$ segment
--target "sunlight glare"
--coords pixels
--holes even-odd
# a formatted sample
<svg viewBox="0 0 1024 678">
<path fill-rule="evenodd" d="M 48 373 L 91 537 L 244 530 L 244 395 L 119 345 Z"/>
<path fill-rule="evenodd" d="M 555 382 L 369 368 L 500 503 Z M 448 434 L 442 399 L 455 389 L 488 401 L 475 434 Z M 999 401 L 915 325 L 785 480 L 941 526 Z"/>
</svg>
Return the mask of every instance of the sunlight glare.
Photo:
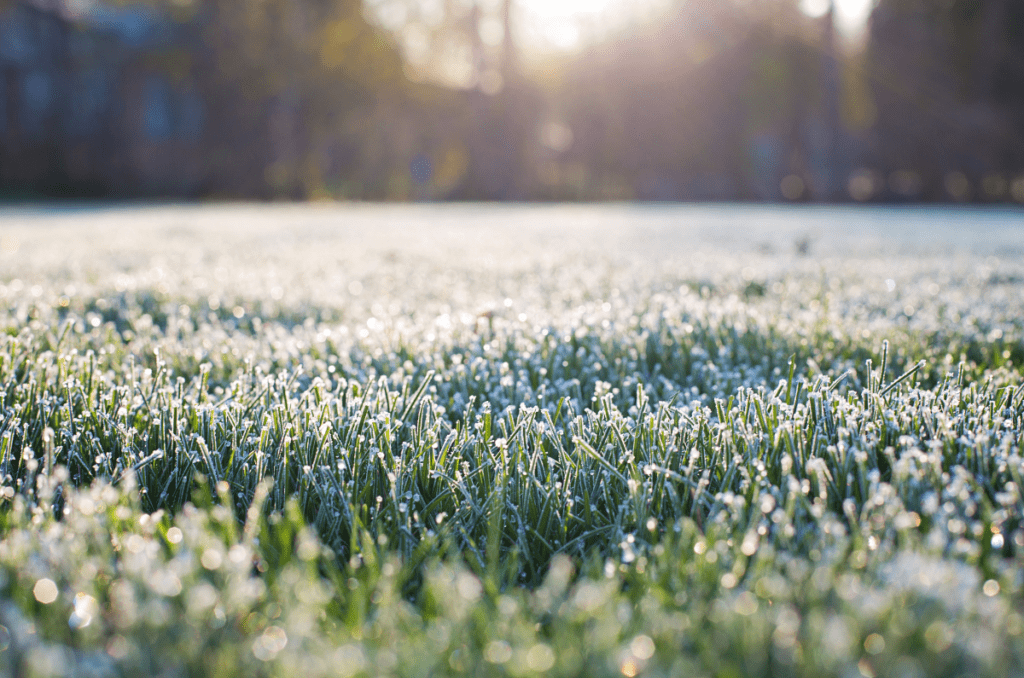
<svg viewBox="0 0 1024 678">
<path fill-rule="evenodd" d="M 618 24 L 638 8 L 619 0 L 520 0 L 515 4 L 519 15 L 518 21 L 531 42 L 536 41 L 559 51 L 571 51 L 582 46 L 588 37 Z M 634 3 L 638 6 L 655 5 L 651 0 Z"/>
<path fill-rule="evenodd" d="M 519 5 L 526 11 L 539 18 L 585 17 L 607 13 L 613 6 L 623 4 L 614 0 L 520 0 Z"/>
<path fill-rule="evenodd" d="M 875 0 L 800 0 L 799 9 L 805 15 L 811 18 L 821 18 L 827 13 L 834 2 L 835 6 L 834 22 L 836 30 L 844 37 L 854 39 L 862 35 L 867 26 L 867 22 L 875 5 Z"/>
<path fill-rule="evenodd" d="M 823 16 L 828 12 L 830 5 L 830 0 L 800 0 L 799 7 L 800 11 L 805 15 L 811 18 L 819 18 Z"/>
<path fill-rule="evenodd" d="M 597 36 L 629 23 L 630 19 L 653 15 L 665 9 L 668 4 L 662 0 L 641 0 L 637 2 L 626 2 L 622 0 L 518 0 L 515 4 L 519 16 L 517 21 L 527 42 L 559 51 L 574 51 Z M 876 0 L 799 0 L 799 10 L 810 18 L 822 18 L 834 3 L 834 23 L 837 32 L 846 39 L 856 41 L 863 35 Z"/>
<path fill-rule="evenodd" d="M 867 26 L 868 20 L 875 4 L 875 0 L 836 0 L 835 24 L 836 30 L 842 35 L 849 38 L 856 38 L 863 34 Z"/>
</svg>

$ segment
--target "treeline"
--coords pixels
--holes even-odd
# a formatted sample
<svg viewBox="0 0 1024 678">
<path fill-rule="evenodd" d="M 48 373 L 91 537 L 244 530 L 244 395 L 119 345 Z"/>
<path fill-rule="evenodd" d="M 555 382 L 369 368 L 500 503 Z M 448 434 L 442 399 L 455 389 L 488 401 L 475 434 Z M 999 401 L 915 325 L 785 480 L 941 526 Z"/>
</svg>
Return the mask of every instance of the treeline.
<svg viewBox="0 0 1024 678">
<path fill-rule="evenodd" d="M 97 178 L 99 162 L 73 164 L 66 133 L 43 135 L 69 193 L 83 171 L 114 193 L 182 194 L 199 197 L 402 199 L 568 199 L 1024 202 L 1024 0 L 880 0 L 857 41 L 836 33 L 832 9 L 814 19 L 799 11 L 797 0 L 676 2 L 664 13 L 596 42 L 577 53 L 539 60 L 526 53 L 515 32 L 516 2 L 422 4 L 411 0 L 140 0 L 120 7 L 145 12 L 154 27 L 120 64 L 118 74 L 131 71 L 142 85 L 117 90 L 135 94 L 144 133 L 92 139 L 97 158 L 120 143 L 126 160 Z M 166 78 L 172 91 L 188 91 L 202 107 L 191 135 L 153 134 L 153 77 Z M 70 17 L 80 32 L 102 30 L 90 16 Z M 12 141 L 0 164 L 17 162 Z M 9 15 L 14 0 L 4 0 L 0 16 Z M 177 160 L 160 170 L 159 159 L 173 157 Z"/>
<path fill-rule="evenodd" d="M 751 3 L 682 3 L 662 21 L 593 48 L 573 64 L 558 97 L 576 140 L 567 153 L 581 195 L 592 195 L 595 187 L 607 196 L 706 199 L 777 199 L 827 201 L 1024 201 L 1024 3 L 1019 0 L 955 0 L 946 4 L 924 0 L 880 0 L 857 42 L 836 34 L 831 11 L 814 20 L 801 14 L 793 3 L 773 2 L 751 10 Z"/>
</svg>

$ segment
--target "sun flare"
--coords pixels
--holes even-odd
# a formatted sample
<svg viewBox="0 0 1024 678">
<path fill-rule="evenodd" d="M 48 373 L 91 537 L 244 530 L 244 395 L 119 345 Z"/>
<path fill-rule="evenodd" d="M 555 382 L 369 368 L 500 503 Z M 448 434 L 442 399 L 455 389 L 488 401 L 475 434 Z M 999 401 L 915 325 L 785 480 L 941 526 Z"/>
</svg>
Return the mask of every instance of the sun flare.
<svg viewBox="0 0 1024 678">
<path fill-rule="evenodd" d="M 625 26 L 634 21 L 654 18 L 675 4 L 669 0 L 517 0 L 518 23 L 528 49 L 574 51 L 591 41 Z M 799 0 L 798 5 L 801 12 L 810 17 L 821 17 L 834 5 L 836 30 L 848 37 L 855 37 L 861 33 L 875 4 L 874 0 Z"/>
<path fill-rule="evenodd" d="M 636 0 L 630 3 L 619 0 L 519 0 L 516 4 L 521 31 L 531 47 L 536 47 L 542 50 L 573 51 L 592 40 L 632 21 L 656 15 L 670 4 L 667 0 Z"/>
</svg>

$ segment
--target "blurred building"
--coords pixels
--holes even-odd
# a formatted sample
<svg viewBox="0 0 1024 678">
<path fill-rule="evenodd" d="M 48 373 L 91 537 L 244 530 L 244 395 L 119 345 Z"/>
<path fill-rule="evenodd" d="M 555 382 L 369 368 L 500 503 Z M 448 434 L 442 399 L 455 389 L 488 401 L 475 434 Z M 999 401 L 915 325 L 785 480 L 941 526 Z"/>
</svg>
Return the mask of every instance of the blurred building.
<svg viewBox="0 0 1024 678">
<path fill-rule="evenodd" d="M 177 43 L 174 23 L 159 19 L 139 8 L 114 8 L 65 0 L 17 0 L 7 3 L 0 16 L 0 187 L 9 196 L 29 191 L 51 195 L 127 195 L 188 194 L 197 191 L 201 179 L 198 146 L 203 124 L 203 106 L 187 76 L 187 54 Z"/>
</svg>

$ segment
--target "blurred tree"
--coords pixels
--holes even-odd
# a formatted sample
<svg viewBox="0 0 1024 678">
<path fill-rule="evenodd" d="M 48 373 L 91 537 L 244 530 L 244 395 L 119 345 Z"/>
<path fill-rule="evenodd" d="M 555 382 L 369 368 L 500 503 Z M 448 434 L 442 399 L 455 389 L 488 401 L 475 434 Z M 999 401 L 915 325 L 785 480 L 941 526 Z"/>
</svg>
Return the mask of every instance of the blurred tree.
<svg viewBox="0 0 1024 678">
<path fill-rule="evenodd" d="M 790 197 L 831 197 L 822 166 L 831 162 L 822 132 L 834 124 L 825 120 L 836 88 L 825 81 L 837 58 L 829 53 L 821 20 L 811 20 L 789 1 L 752 3 L 724 0 L 718 3 L 680 2 L 667 15 L 586 50 L 571 67 L 561 95 L 575 139 L 565 161 L 583 170 L 559 175 L 606 189 L 607 196 L 673 199 L 779 198 L 783 178 L 793 174 L 801 188 Z"/>
<path fill-rule="evenodd" d="M 880 0 L 872 15 L 868 59 L 878 108 L 878 121 L 875 127 L 877 162 L 889 176 L 891 193 L 896 197 L 935 199 L 1005 199 L 1006 178 L 1024 170 L 1024 3 L 1020 0 L 953 0 L 944 4 L 921 0 Z"/>
<path fill-rule="evenodd" d="M 228 89 L 240 106 L 217 106 L 217 110 L 226 115 L 215 128 L 230 129 L 241 105 L 247 108 L 258 131 L 267 136 L 264 145 L 240 138 L 240 146 L 262 149 L 266 156 L 256 167 L 264 166 L 266 187 L 278 195 L 311 196 L 324 193 L 327 169 L 340 176 L 356 170 L 362 159 L 361 126 L 355 121 L 375 117 L 364 111 L 393 95 L 403 82 L 401 60 L 389 36 L 364 20 L 360 0 L 217 0 L 206 5 L 206 14 L 198 24 L 212 66 L 217 69 L 206 90 L 211 98 Z M 336 158 L 342 148 L 348 148 L 348 160 Z M 228 154 L 223 161 L 234 164 L 238 159 Z"/>
<path fill-rule="evenodd" d="M 449 195 L 465 199 L 524 199 L 536 194 L 536 154 L 540 121 L 547 105 L 534 81 L 523 71 L 514 27 L 517 6 L 514 0 L 487 2 L 480 0 L 446 0 L 442 3 L 426 3 L 413 0 L 368 0 L 371 14 L 402 38 L 401 42 L 410 74 L 418 81 L 449 87 L 451 100 L 463 102 L 462 115 L 448 125 L 459 129 L 458 149 L 449 148 L 447 158 L 453 153 L 465 159 L 464 179 Z"/>
<path fill-rule="evenodd" d="M 366 155 L 380 154 L 362 141 L 368 127 L 381 119 L 371 111 L 401 96 L 405 83 L 401 57 L 391 35 L 365 21 L 360 0 L 206 0 L 202 2 L 175 0 L 127 0 L 131 4 L 145 4 L 174 22 L 183 38 L 187 75 L 195 84 L 204 105 L 203 145 L 208 191 L 213 193 L 272 196 L 311 197 L 327 194 L 328 184 L 355 178 L 363 185 L 371 183 L 364 174 Z"/>
<path fill-rule="evenodd" d="M 882 184 L 889 197 L 1004 199 L 1014 178 L 1024 172 L 1024 0 L 877 0 L 865 49 L 859 51 L 837 38 L 830 11 L 815 19 L 802 12 L 797 0 L 677 0 L 660 13 L 574 53 L 538 64 L 520 54 L 515 0 L 105 0 L 149 7 L 169 37 L 132 63 L 139 89 L 153 72 L 202 103 L 199 156 L 210 194 L 270 197 L 455 198 L 836 199 L 877 197 Z"/>
</svg>

